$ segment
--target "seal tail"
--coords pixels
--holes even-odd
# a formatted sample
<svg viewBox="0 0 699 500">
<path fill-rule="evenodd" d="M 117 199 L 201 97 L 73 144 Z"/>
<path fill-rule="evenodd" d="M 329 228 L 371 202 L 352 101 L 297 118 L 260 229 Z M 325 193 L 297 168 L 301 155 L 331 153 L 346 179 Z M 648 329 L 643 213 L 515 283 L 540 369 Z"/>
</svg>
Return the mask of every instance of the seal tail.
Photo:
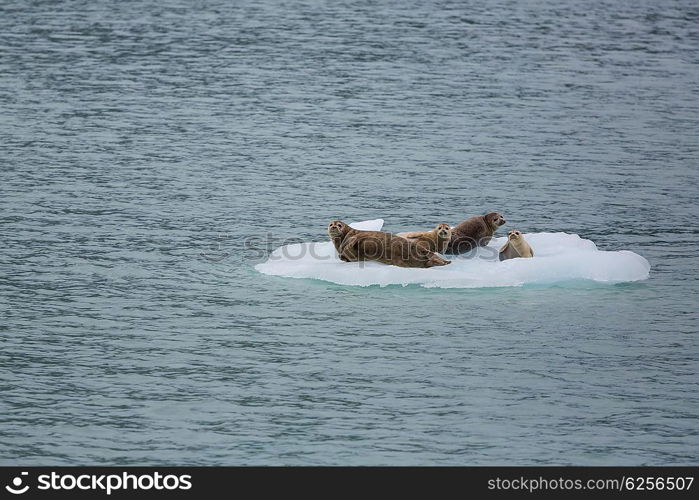
<svg viewBox="0 0 699 500">
<path fill-rule="evenodd" d="M 435 254 L 434 254 L 428 259 L 427 263 L 427 267 L 443 266 L 451 263 L 451 261 L 446 260 Z"/>
</svg>

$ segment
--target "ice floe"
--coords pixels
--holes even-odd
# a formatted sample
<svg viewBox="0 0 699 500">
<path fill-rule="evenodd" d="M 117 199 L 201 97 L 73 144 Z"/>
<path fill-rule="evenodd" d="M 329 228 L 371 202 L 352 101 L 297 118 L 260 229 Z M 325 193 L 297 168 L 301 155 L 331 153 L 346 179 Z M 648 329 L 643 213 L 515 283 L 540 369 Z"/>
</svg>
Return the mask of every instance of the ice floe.
<svg viewBox="0 0 699 500">
<path fill-rule="evenodd" d="M 453 263 L 447 266 L 425 269 L 405 268 L 372 262 L 357 262 L 349 263 L 340 261 L 331 242 L 327 241 L 285 245 L 275 250 L 264 263 L 256 264 L 255 269 L 264 274 L 284 277 L 322 280 L 343 285 L 363 286 L 378 285 L 420 285 L 426 287 L 457 288 L 497 287 L 550 284 L 585 281 L 611 284 L 636 281 L 648 278 L 650 265 L 646 259 L 632 251 L 600 251 L 591 240 L 582 239 L 577 234 L 559 233 L 524 233 L 525 237 L 534 250 L 535 257 L 527 259 L 513 259 L 500 262 L 497 257 L 498 249 L 506 242 L 506 237 L 493 238 L 488 246 L 461 256 L 445 256 Z M 381 230 L 384 222 L 382 218 L 349 224 L 354 228 L 364 230 Z"/>
</svg>

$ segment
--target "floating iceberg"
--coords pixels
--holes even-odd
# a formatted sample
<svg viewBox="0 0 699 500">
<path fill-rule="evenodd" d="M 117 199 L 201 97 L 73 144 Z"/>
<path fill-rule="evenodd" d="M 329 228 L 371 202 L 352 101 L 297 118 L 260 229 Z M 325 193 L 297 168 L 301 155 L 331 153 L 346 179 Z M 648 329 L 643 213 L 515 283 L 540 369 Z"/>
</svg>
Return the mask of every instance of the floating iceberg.
<svg viewBox="0 0 699 500">
<path fill-rule="evenodd" d="M 630 251 L 599 251 L 593 241 L 582 239 L 577 234 L 555 233 L 533 233 L 524 235 L 534 250 L 536 257 L 528 259 L 513 259 L 500 262 L 497 257 L 499 248 L 505 243 L 507 237 L 493 238 L 488 246 L 462 256 L 446 256 L 452 263 L 447 266 L 425 269 L 396 267 L 373 262 L 356 262 L 348 263 L 340 261 L 330 241 L 285 245 L 275 250 L 264 263 L 256 264 L 255 269 L 264 274 L 284 277 L 317 279 L 344 285 L 366 286 L 408 285 L 413 284 L 428 287 L 455 288 L 499 287 L 586 281 L 612 284 L 648 279 L 650 265 L 644 257 Z M 382 218 L 349 224 L 355 229 L 381 231 L 384 222 Z"/>
</svg>

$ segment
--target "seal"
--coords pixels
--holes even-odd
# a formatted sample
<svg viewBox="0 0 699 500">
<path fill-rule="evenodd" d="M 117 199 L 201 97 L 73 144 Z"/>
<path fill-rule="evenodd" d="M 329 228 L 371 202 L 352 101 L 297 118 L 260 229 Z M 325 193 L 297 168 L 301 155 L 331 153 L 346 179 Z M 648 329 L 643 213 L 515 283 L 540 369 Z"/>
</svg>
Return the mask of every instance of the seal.
<svg viewBox="0 0 699 500">
<path fill-rule="evenodd" d="M 402 237 L 414 242 L 421 242 L 427 245 L 430 250 L 434 252 L 441 253 L 445 251 L 450 240 L 452 231 L 450 226 L 447 224 L 439 224 L 434 230 L 427 232 L 409 232 L 399 233 L 396 235 Z"/>
<path fill-rule="evenodd" d="M 534 253 L 531 247 L 526 241 L 520 231 L 512 229 L 508 231 L 508 241 L 503 245 L 499 251 L 499 260 L 502 261 L 515 258 L 530 258 L 534 256 Z"/>
<path fill-rule="evenodd" d="M 487 246 L 496 230 L 506 222 L 501 213 L 493 212 L 480 216 L 475 216 L 465 220 L 452 228 L 452 235 L 446 251 L 446 253 L 457 254 L 465 253 L 479 246 Z"/>
<path fill-rule="evenodd" d="M 437 266 L 443 266 L 451 263 L 430 250 L 426 244 L 419 242 L 414 243 L 406 239 L 390 233 L 377 231 L 365 231 L 353 229 L 342 221 L 332 221 L 328 226 L 328 234 L 339 255 L 340 259 L 345 262 L 374 261 L 401 267 L 427 268 Z"/>
</svg>

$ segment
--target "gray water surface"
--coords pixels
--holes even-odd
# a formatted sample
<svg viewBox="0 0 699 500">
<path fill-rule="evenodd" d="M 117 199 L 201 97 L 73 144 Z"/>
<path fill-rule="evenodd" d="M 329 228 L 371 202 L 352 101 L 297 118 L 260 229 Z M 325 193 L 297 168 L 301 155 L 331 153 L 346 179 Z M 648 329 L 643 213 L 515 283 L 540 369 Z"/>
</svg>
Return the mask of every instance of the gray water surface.
<svg viewBox="0 0 699 500">
<path fill-rule="evenodd" d="M 502 464 L 659 465 L 699 463 L 698 328 L 699 5 L 691 0 L 625 2 L 466 1 L 191 2 L 15 1 L 0 2 L 0 461 L 4 464 L 188 464 L 217 465 Z M 581 234 L 604 250 L 630 249 L 651 261 L 650 279 L 632 284 L 547 286 L 465 290 L 344 286 L 261 275 L 252 267 L 288 238 L 323 241 L 328 221 L 384 218 L 389 232 L 428 227 L 492 210 L 503 211 L 510 226 L 527 232 L 558 231 Z"/>
</svg>

